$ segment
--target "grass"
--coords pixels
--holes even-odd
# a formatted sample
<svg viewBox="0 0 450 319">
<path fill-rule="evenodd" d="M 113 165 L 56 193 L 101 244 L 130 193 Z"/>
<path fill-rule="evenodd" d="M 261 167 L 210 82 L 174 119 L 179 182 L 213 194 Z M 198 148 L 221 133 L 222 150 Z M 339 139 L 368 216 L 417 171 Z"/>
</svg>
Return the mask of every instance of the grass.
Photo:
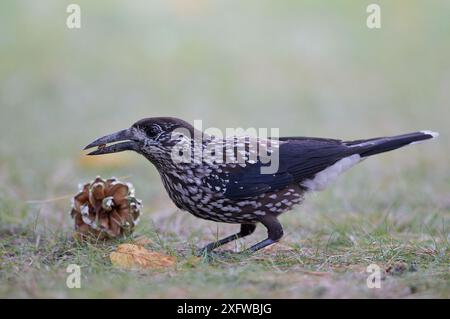
<svg viewBox="0 0 450 319">
<path fill-rule="evenodd" d="M 337 189 L 309 199 L 304 208 L 288 213 L 281 218 L 287 234 L 282 242 L 254 255 L 233 253 L 264 237 L 264 230 L 260 227 L 255 235 L 236 244 L 230 244 L 209 258 L 195 259 L 193 255 L 195 247 L 232 232 L 236 227 L 197 220 L 185 213 L 167 209 L 147 214 L 134 236 L 144 235 L 153 241 L 146 248 L 175 256 L 178 260 L 175 269 L 142 271 L 126 271 L 111 266 L 108 255 L 119 243 L 134 241 L 130 238 L 104 243 L 91 243 L 81 244 L 71 239 L 70 230 L 40 227 L 39 212 L 21 226 L 3 226 L 0 247 L 2 257 L 0 273 L 2 280 L 0 295 L 4 297 L 86 297 L 117 298 L 122 297 L 231 298 L 327 298 L 331 297 L 384 298 L 410 298 L 449 297 L 448 221 L 440 211 L 432 212 L 433 202 L 424 199 L 393 205 L 382 210 L 372 208 L 387 205 L 383 195 L 358 193 L 355 186 L 350 185 L 352 179 L 359 180 L 358 176 L 344 178 L 343 185 L 336 185 Z M 65 284 L 67 276 L 66 267 L 70 264 L 79 264 L 82 270 L 82 289 L 68 289 Z M 381 289 L 369 289 L 366 284 L 367 274 L 366 269 L 369 264 L 378 264 L 383 271 Z M 346 208 L 354 200 L 338 194 L 341 187 L 353 188 L 350 197 L 366 196 L 367 208 Z M 396 271 L 385 272 L 389 267 L 400 268 Z M 398 190 L 396 196 L 407 197 Z M 364 168 L 360 168 L 358 173 L 363 174 Z"/>
<path fill-rule="evenodd" d="M 2 265 L 2 295 L 10 297 L 114 297 L 174 297 L 178 298 L 243 297 L 261 298 L 348 297 L 448 297 L 448 260 L 445 255 L 446 244 L 437 243 L 399 240 L 387 235 L 368 235 L 368 240 L 348 239 L 337 235 L 311 240 L 301 248 L 298 244 L 285 246 L 280 250 L 268 251 L 252 256 L 238 256 L 234 254 L 214 257 L 192 265 L 183 261 L 190 258 L 190 247 L 164 249 L 158 245 L 148 247 L 176 255 L 181 262 L 176 270 L 136 272 L 123 271 L 112 267 L 107 257 L 115 243 L 104 245 L 78 245 L 67 239 L 65 234 L 54 234 L 51 238 L 39 239 L 24 233 L 5 238 L 2 243 L 3 256 Z M 370 263 L 376 263 L 383 267 L 400 263 L 414 264 L 414 271 L 384 276 L 381 289 L 367 289 L 365 268 Z M 69 290 L 65 285 L 66 275 L 65 266 L 74 263 L 82 266 L 82 288 Z M 173 242 L 180 246 L 181 240 Z"/>
<path fill-rule="evenodd" d="M 396 3 L 381 0 L 383 22 L 380 31 L 365 28 L 366 4 L 307 1 L 258 1 L 258 5 L 227 1 L 210 4 L 204 1 L 111 2 L 107 7 L 80 0 L 83 17 L 81 30 L 65 29 L 65 1 L 52 1 L 37 6 L 30 2 L 4 1 L 0 4 L 0 57 L 0 247 L 0 298 L 146 297 L 316 298 L 449 298 L 450 147 L 449 41 L 448 5 L 445 1 Z M 352 139 L 430 129 L 442 133 L 439 139 L 379 156 L 359 164 L 326 191 L 308 196 L 304 205 L 280 217 L 286 234 L 280 243 L 251 256 L 234 253 L 265 237 L 263 226 L 251 237 L 227 245 L 209 259 L 194 260 L 193 249 L 236 231 L 237 226 L 206 222 L 176 209 L 165 194 L 156 172 L 143 158 L 129 154 L 87 160 L 79 150 L 94 138 L 126 127 L 141 117 L 161 115 L 177 116 L 187 120 L 204 119 L 204 127 L 279 127 L 282 136 L 303 135 Z M 71 197 L 77 192 L 77 185 L 98 176 L 118 176 L 134 184 L 144 204 L 143 218 L 134 235 L 152 238 L 147 248 L 178 257 L 175 269 L 145 271 L 126 271 L 113 267 L 108 256 L 120 243 L 133 241 L 132 237 L 106 243 L 82 244 L 72 241 L 72 222 L 68 213 Z M 384 271 L 380 289 L 368 289 L 366 267 L 375 262 Z M 67 268 L 72 262 L 82 267 L 81 289 L 66 288 Z"/>
</svg>

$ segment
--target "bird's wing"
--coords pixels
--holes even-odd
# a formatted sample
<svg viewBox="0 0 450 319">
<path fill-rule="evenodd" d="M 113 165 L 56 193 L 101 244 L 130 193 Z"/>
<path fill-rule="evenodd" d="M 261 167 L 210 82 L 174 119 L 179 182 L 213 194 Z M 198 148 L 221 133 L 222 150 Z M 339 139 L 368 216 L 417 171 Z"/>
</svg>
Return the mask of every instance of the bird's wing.
<svg viewBox="0 0 450 319">
<path fill-rule="evenodd" d="M 232 199 L 244 198 L 256 196 L 273 190 L 280 189 L 294 182 L 294 178 L 293 175 L 286 171 L 274 173 L 275 174 L 261 174 L 261 167 L 260 162 L 256 164 L 248 165 L 245 167 L 239 167 L 230 174 L 228 179 L 229 181 L 226 187 L 225 196 Z"/>
<path fill-rule="evenodd" d="M 274 191 L 288 186 L 293 183 L 301 184 L 304 181 L 313 178 L 318 173 L 324 170 L 343 158 L 351 155 L 357 153 L 357 148 L 353 148 L 349 147 L 338 140 L 315 138 L 279 138 L 285 142 L 280 144 L 279 153 L 279 167 L 275 174 L 261 174 L 261 168 L 270 164 L 262 164 L 259 160 L 257 163 L 243 167 L 237 167 L 230 172 L 226 189 L 225 196 L 232 199 L 236 199 L 257 196 L 269 191 Z"/>
</svg>

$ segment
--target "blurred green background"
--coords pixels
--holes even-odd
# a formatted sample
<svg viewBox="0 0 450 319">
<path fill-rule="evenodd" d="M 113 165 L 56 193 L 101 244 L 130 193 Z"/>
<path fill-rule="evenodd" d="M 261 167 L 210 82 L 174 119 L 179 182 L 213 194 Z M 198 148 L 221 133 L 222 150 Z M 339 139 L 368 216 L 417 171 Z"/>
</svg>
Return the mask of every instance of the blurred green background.
<svg viewBox="0 0 450 319">
<path fill-rule="evenodd" d="M 304 1 L 292 0 L 210 1 L 204 0 L 124 1 L 19 1 L 3 0 L 0 4 L 0 219 L 2 227 L 39 219 L 39 227 L 70 229 L 72 225 L 67 212 L 78 183 L 93 179 L 96 175 L 125 177 L 137 187 L 137 196 L 144 200 L 145 213 L 160 229 L 186 236 L 207 226 L 211 230 L 207 235 L 215 233 L 216 225 L 178 212 L 165 194 L 156 172 L 144 159 L 132 154 L 122 154 L 112 158 L 84 159 L 81 149 L 94 138 L 127 127 L 140 118 L 156 116 L 174 116 L 190 121 L 202 118 L 205 127 L 279 127 L 281 135 L 312 136 L 355 139 L 429 129 L 442 133 L 438 140 L 387 154 L 368 160 L 341 178 L 334 188 L 311 198 L 308 204 L 283 218 L 288 223 L 307 222 L 309 216 L 321 211 L 333 218 L 335 212 L 365 212 L 391 205 L 407 215 L 413 207 L 419 207 L 420 221 L 426 223 L 428 214 L 437 214 L 436 230 L 447 219 L 450 208 L 450 126 L 450 1 L 374 1 L 381 6 L 382 29 L 368 29 L 366 7 L 371 1 Z M 81 29 L 68 29 L 66 7 L 73 2 L 81 6 Z"/>
<path fill-rule="evenodd" d="M 66 24 L 68 1 L 2 1 L 0 5 L 0 164 L 1 196 L 13 206 L 22 201 L 53 198 L 73 193 L 77 184 L 100 174 L 127 176 L 138 185 L 138 192 L 151 203 L 152 196 L 164 196 L 156 173 L 144 159 L 129 155 L 110 169 L 98 158 L 88 165 L 80 164 L 80 149 L 94 138 L 126 127 L 142 117 L 175 116 L 186 120 L 203 119 L 205 127 L 279 127 L 281 135 L 319 136 L 349 139 L 395 134 L 429 128 L 441 133 L 439 140 L 367 161 L 359 172 L 373 172 L 373 183 L 376 188 L 378 169 L 391 175 L 406 167 L 426 163 L 429 174 L 436 174 L 435 180 L 421 180 L 416 182 L 428 184 L 438 193 L 450 188 L 449 149 L 450 89 L 450 3 L 446 1 L 380 1 L 382 29 L 368 29 L 366 8 L 370 1 L 241 1 L 171 0 L 166 1 L 77 1 L 81 8 L 81 29 L 67 29 Z"/>
</svg>

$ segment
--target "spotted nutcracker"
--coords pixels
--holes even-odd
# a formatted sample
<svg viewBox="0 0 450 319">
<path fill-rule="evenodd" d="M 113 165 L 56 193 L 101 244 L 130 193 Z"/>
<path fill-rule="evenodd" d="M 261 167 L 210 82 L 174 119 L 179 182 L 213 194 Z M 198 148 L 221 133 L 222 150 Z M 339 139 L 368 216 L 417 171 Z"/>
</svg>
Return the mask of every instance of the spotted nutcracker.
<svg viewBox="0 0 450 319">
<path fill-rule="evenodd" d="M 87 155 L 97 155 L 132 150 L 144 156 L 157 168 L 167 192 L 177 207 L 201 218 L 218 222 L 241 224 L 240 232 L 204 246 L 201 252 L 209 252 L 222 245 L 253 233 L 258 223 L 262 223 L 268 230 L 268 238 L 252 246 L 248 250 L 253 252 L 276 242 L 283 237 L 283 229 L 277 217 L 303 201 L 305 192 L 323 189 L 341 173 L 369 156 L 389 151 L 438 136 L 435 132 L 423 131 L 389 137 L 382 137 L 351 141 L 344 141 L 336 139 L 301 137 L 262 138 L 243 136 L 234 136 L 222 138 L 200 132 L 188 123 L 180 119 L 167 117 L 154 117 L 140 120 L 127 129 L 99 138 L 84 148 L 99 147 Z M 277 155 L 277 171 L 265 174 L 262 169 L 268 167 L 267 154 Z M 214 160 L 201 157 L 200 160 L 191 155 L 199 151 L 202 155 L 206 149 L 211 151 L 210 155 Z M 265 152 L 256 152 L 253 144 L 257 149 L 262 145 L 267 145 Z M 220 156 L 214 153 L 217 149 L 223 151 Z M 196 141 L 195 136 L 201 136 L 200 142 Z M 235 160 L 240 156 L 241 161 Z"/>
</svg>

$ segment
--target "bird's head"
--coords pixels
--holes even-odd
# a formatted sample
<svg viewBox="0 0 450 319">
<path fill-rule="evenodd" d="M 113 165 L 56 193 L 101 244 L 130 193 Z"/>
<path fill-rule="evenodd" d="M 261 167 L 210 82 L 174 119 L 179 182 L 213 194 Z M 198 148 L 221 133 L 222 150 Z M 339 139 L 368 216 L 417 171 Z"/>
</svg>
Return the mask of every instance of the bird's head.
<svg viewBox="0 0 450 319">
<path fill-rule="evenodd" d="M 98 155 L 128 151 L 134 151 L 143 155 L 152 161 L 156 161 L 164 155 L 170 154 L 171 148 L 179 142 L 181 138 L 194 136 L 194 129 L 192 125 L 180 119 L 168 117 L 144 118 L 135 123 L 129 128 L 102 137 L 97 139 L 85 147 L 84 150 L 96 147 L 98 148 L 87 155 Z"/>
</svg>

